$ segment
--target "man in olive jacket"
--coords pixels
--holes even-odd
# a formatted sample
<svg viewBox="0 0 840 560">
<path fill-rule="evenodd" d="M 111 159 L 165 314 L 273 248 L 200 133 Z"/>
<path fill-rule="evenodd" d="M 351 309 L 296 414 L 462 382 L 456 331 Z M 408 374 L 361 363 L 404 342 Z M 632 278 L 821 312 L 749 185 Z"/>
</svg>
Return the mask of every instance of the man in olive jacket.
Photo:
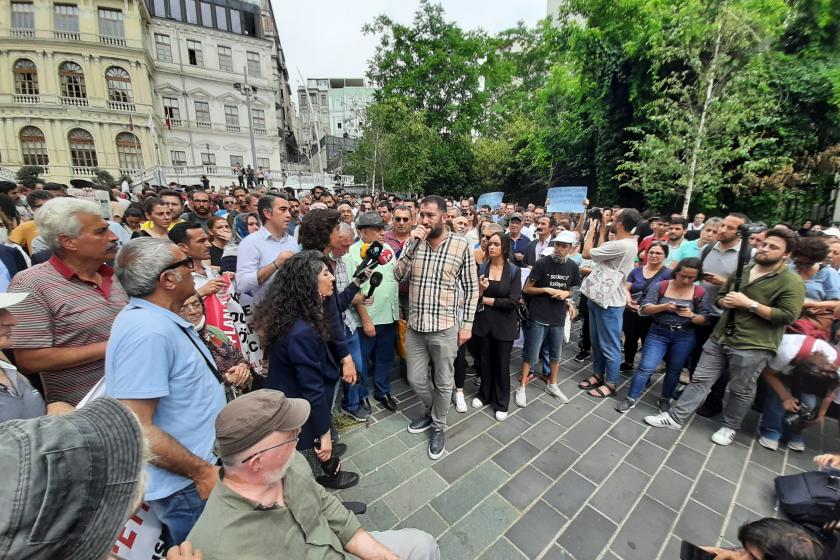
<svg viewBox="0 0 840 560">
<path fill-rule="evenodd" d="M 670 411 L 646 417 L 645 422 L 651 426 L 678 429 L 704 401 L 711 387 L 726 369 L 730 374 L 729 391 L 730 395 L 722 414 L 722 427 L 712 435 L 712 442 L 729 446 L 754 400 L 758 375 L 775 353 L 786 327 L 798 318 L 804 301 L 805 289 L 801 278 L 787 266 L 786 260 L 797 244 L 797 236 L 788 230 L 776 229 L 770 231 L 754 256 L 754 264 L 744 268 L 740 291 L 733 291 L 734 276 L 730 277 L 715 299 L 716 305 L 725 311 L 704 348 L 691 382 Z M 734 320 L 734 333 L 726 335 L 731 316 Z"/>
</svg>

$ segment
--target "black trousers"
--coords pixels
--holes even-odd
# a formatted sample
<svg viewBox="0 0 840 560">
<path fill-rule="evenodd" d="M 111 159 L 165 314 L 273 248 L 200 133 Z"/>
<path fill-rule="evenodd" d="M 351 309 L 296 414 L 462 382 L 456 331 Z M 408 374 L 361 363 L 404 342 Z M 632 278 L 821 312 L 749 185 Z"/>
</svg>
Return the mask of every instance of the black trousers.
<svg viewBox="0 0 840 560">
<path fill-rule="evenodd" d="M 643 344 L 646 336 L 651 327 L 652 321 L 651 317 L 646 317 L 638 315 L 639 314 L 626 307 L 623 316 L 624 350 L 624 361 L 628 364 L 633 365 L 637 353 L 641 342 Z"/>
<path fill-rule="evenodd" d="M 454 364 L 454 384 L 456 389 L 463 389 L 466 375 L 466 354 L 467 346 L 473 339 L 472 337 L 467 344 L 464 344 L 459 347 L 456 356 Z"/>
<path fill-rule="evenodd" d="M 510 359 L 513 341 L 499 341 L 489 334 L 482 337 L 478 337 L 481 359 L 479 366 L 479 372 L 481 380 L 481 386 L 479 390 L 478 397 L 484 404 L 488 404 L 496 411 L 508 412 L 510 393 Z"/>
<path fill-rule="evenodd" d="M 589 321 L 588 298 L 581 293 L 578 310 L 582 319 L 582 326 L 578 343 L 579 349 L 586 352 L 591 352 L 591 343 L 589 325 Z"/>
</svg>

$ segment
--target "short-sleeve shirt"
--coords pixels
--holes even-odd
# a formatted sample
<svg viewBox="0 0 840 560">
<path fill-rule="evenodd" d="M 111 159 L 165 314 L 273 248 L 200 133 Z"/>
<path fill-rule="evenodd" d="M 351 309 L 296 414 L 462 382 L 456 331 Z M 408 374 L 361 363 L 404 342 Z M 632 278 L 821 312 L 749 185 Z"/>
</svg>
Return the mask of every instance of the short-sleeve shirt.
<svg viewBox="0 0 840 560">
<path fill-rule="evenodd" d="M 709 252 L 703 262 L 703 273 L 708 272 L 720 275 L 727 278 L 734 273 L 737 267 L 738 256 L 740 249 L 740 243 L 729 249 L 722 252 L 718 241 Z M 714 284 L 701 280 L 699 285 L 703 287 L 705 291 L 705 297 L 713 316 L 719 317 L 723 314 L 723 310 L 714 305 L 717 295 L 723 286 Z"/>
<path fill-rule="evenodd" d="M 684 240 L 676 250 L 669 251 L 669 255 L 665 262 L 666 267 L 672 263 L 676 263 L 685 258 L 699 258 L 701 254 L 701 249 L 698 245 L 699 238 L 694 240 Z"/>
<path fill-rule="evenodd" d="M 631 295 L 639 293 L 643 294 L 650 285 L 657 283 L 661 280 L 666 280 L 671 278 L 671 270 L 663 266 L 652 278 L 645 278 L 643 265 L 633 269 L 628 276 L 627 282 L 631 284 L 630 291 Z"/>
<path fill-rule="evenodd" d="M 581 285 L 581 278 L 579 268 L 571 259 L 567 259 L 563 262 L 556 262 L 550 255 L 539 259 L 531 269 L 528 281 L 534 283 L 533 287 L 544 288 L 554 288 L 566 291 L 571 291 L 573 287 Z M 528 295 L 528 319 L 542 324 L 555 326 L 564 324 L 566 309 L 566 301 L 554 299 L 544 294 Z"/>
<path fill-rule="evenodd" d="M 14 366 L 0 359 L 0 366 L 4 371 L 9 380 L 11 388 L 0 384 L 0 422 L 5 422 L 9 420 L 34 418 L 46 414 L 45 402 L 39 392 L 31 386 L 24 376 L 20 374 Z"/>
<path fill-rule="evenodd" d="M 214 359 L 190 323 L 168 310 L 140 298 L 131 298 L 128 304 L 115 320 L 105 359 L 105 390 L 107 395 L 120 399 L 158 399 L 152 423 L 171 436 L 191 453 L 210 463 L 215 463 L 216 459 L 212 452 L 215 435 L 215 419 L 226 403 L 223 389 L 208 365 Z M 149 475 L 145 496 L 147 500 L 162 499 L 190 485 L 190 479 L 149 464 L 146 468 Z"/>
<path fill-rule="evenodd" d="M 636 241 L 632 237 L 619 240 L 609 241 L 590 251 L 590 258 L 594 263 L 592 271 L 586 278 L 582 284 L 581 291 L 594 303 L 604 308 L 611 307 L 625 307 L 626 301 L 624 283 L 632 270 L 638 249 Z"/>
<path fill-rule="evenodd" d="M 805 281 L 806 299 L 812 301 L 828 301 L 840 299 L 840 274 L 830 266 L 824 266 L 813 276 Z"/>
<path fill-rule="evenodd" d="M 396 258 L 390 245 L 386 243 L 383 247 L 383 254 L 391 253 L 392 257 L 386 264 L 378 266 L 375 270 L 382 274 L 381 284 L 375 288 L 373 304 L 366 307 L 367 314 L 374 325 L 392 324 L 399 319 L 399 285 L 394 276 L 394 270 L 396 263 Z M 343 263 L 348 271 L 354 271 L 363 260 L 361 256 L 361 248 L 363 244 L 360 240 L 350 247 L 347 254 L 343 256 Z M 367 295 L 370 289 L 369 281 L 362 284 L 360 291 Z M 354 307 L 350 312 L 357 323 L 361 325 L 361 320 Z"/>
<path fill-rule="evenodd" d="M 102 286 L 81 279 L 57 257 L 53 256 L 48 261 L 18 273 L 9 285 L 9 292 L 31 292 L 28 297 L 9 309 L 18 321 L 11 332 L 11 349 L 70 348 L 108 341 L 112 325 L 119 312 L 127 303 L 128 297 L 117 279 L 112 268 L 103 264 L 98 271 L 102 278 Z M 47 403 L 62 401 L 75 406 L 104 375 L 104 360 L 100 360 L 60 370 L 41 372 Z"/>
</svg>

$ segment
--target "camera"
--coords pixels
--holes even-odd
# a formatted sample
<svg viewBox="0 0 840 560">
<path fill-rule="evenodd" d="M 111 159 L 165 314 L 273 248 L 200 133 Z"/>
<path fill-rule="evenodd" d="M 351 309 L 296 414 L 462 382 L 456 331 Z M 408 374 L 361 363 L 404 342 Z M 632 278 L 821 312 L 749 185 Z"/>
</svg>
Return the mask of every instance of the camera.
<svg viewBox="0 0 840 560">
<path fill-rule="evenodd" d="M 804 404 L 800 403 L 798 411 L 792 412 L 786 412 L 783 418 L 783 424 L 789 433 L 797 434 L 802 432 L 805 427 L 807 427 L 807 423 L 816 420 L 818 410 L 812 410 Z"/>
<path fill-rule="evenodd" d="M 743 239 L 748 239 L 751 235 L 765 232 L 768 229 L 766 225 L 759 223 L 748 223 L 740 226 L 738 230 L 738 235 Z"/>
<path fill-rule="evenodd" d="M 586 216 L 593 220 L 601 220 L 603 216 L 602 208 L 595 207 L 587 210 Z"/>
</svg>

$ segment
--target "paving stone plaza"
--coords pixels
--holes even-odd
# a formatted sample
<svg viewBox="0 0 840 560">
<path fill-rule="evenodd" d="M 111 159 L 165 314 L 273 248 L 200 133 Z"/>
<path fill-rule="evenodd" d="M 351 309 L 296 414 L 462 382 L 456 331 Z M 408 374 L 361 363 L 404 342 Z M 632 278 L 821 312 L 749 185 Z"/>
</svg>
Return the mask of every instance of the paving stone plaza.
<svg viewBox="0 0 840 560">
<path fill-rule="evenodd" d="M 343 468 L 360 473 L 359 485 L 339 493 L 341 499 L 367 502 L 368 512 L 359 518 L 369 531 L 415 526 L 436 536 L 445 560 L 500 559 L 652 560 L 678 558 L 681 539 L 698 544 L 735 544 L 738 525 L 761 517 L 778 515 L 772 482 L 775 476 L 811 470 L 813 457 L 823 450 L 837 451 L 838 424 L 833 420 L 805 431 L 806 451 L 798 454 L 782 446 L 775 453 L 760 446 L 754 436 L 760 415 L 751 411 L 732 445 L 720 448 L 709 440 L 718 422 L 695 415 L 682 431 L 649 428 L 642 420 L 653 413 L 660 386 L 654 383 L 634 409 L 622 416 L 614 410 L 616 399 L 594 400 L 575 386 L 591 372 L 591 362 L 577 363 L 572 358 L 578 349 L 574 341 L 563 350 L 559 387 L 572 400 L 564 406 L 544 391 L 545 384 L 537 380 L 528 386 L 528 407 L 516 408 L 511 395 L 510 416 L 503 422 L 496 421 L 488 409 L 471 409 L 465 415 L 449 409 L 445 456 L 434 462 L 427 457 L 428 433 L 409 434 L 405 426 L 422 415 L 422 406 L 403 379 L 392 383 L 392 392 L 401 403 L 399 413 L 391 413 L 374 402 L 374 423 L 346 431 L 341 440 L 349 446 Z M 511 364 L 512 387 L 516 386 L 520 361 L 517 349 Z M 468 404 L 474 391 L 473 377 L 468 377 L 465 389 Z"/>
</svg>

